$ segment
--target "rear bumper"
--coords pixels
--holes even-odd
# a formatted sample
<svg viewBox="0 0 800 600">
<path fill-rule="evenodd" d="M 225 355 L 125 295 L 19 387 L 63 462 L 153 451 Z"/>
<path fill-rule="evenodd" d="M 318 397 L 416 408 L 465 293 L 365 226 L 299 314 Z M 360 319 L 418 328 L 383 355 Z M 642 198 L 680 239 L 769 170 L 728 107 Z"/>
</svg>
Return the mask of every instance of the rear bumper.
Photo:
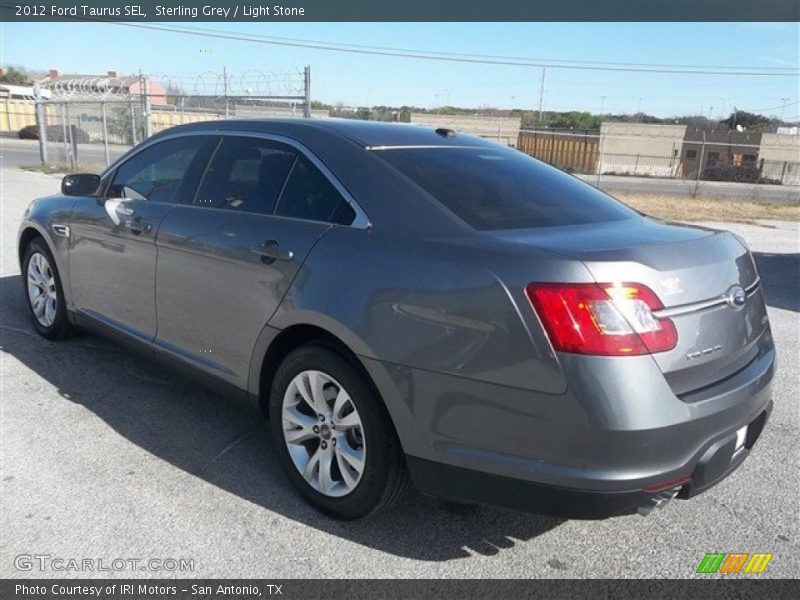
<svg viewBox="0 0 800 600">
<path fill-rule="evenodd" d="M 579 519 L 599 519 L 648 511 L 664 497 L 672 497 L 676 491 L 679 498 L 688 498 L 708 490 L 728 476 L 742 464 L 760 436 L 772 408 L 771 400 L 766 408 L 750 423 L 744 447 L 736 451 L 736 429 L 732 430 L 709 443 L 693 463 L 689 478 L 666 479 L 661 487 L 657 485 L 648 489 L 635 488 L 632 481 L 630 490 L 610 491 L 562 487 L 496 475 L 407 456 L 406 460 L 413 482 L 420 491 L 449 500 L 498 506 L 562 518 Z"/>
<path fill-rule="evenodd" d="M 771 410 L 771 385 L 775 369 L 775 353 L 770 335 L 763 336 L 759 357 L 744 369 L 714 386 L 690 396 L 677 397 L 650 357 L 561 359 L 572 384 L 564 394 L 552 395 L 374 361 L 365 361 L 388 407 L 407 456 L 412 477 L 421 491 L 454 500 L 501 505 L 536 512 L 575 518 L 598 518 L 633 512 L 649 502 L 661 491 L 679 489 L 679 497 L 687 498 L 706 490 L 727 476 L 743 462 L 761 432 Z M 734 453 L 737 430 L 749 425 L 745 449 Z"/>
</svg>

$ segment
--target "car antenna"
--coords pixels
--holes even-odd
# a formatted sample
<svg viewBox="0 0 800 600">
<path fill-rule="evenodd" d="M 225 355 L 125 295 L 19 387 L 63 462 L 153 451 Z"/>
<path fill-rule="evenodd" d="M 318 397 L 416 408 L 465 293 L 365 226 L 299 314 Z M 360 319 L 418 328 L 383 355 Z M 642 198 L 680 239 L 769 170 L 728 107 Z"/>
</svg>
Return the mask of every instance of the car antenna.
<svg viewBox="0 0 800 600">
<path fill-rule="evenodd" d="M 448 128 L 437 128 L 436 130 L 435 128 L 435 133 L 443 137 L 450 138 L 457 136 L 456 131 Z"/>
</svg>

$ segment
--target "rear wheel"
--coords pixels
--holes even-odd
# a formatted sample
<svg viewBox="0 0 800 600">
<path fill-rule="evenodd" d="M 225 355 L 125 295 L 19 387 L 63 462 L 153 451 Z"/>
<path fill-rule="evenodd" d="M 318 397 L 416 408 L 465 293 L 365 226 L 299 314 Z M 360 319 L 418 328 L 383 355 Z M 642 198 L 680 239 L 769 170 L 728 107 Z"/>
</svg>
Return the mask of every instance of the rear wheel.
<svg viewBox="0 0 800 600">
<path fill-rule="evenodd" d="M 65 300 L 61 281 L 54 258 L 43 239 L 35 237 L 26 248 L 22 263 L 23 275 L 23 283 L 34 327 L 39 334 L 48 339 L 54 340 L 64 338 L 70 333 L 71 327 L 67 315 Z"/>
<path fill-rule="evenodd" d="M 365 377 L 346 360 L 328 348 L 317 346 L 304 346 L 290 353 L 280 365 L 273 380 L 269 406 L 271 431 L 282 466 L 296 489 L 312 506 L 332 517 L 348 520 L 361 518 L 391 506 L 409 486 L 400 445 L 386 410 Z"/>
</svg>

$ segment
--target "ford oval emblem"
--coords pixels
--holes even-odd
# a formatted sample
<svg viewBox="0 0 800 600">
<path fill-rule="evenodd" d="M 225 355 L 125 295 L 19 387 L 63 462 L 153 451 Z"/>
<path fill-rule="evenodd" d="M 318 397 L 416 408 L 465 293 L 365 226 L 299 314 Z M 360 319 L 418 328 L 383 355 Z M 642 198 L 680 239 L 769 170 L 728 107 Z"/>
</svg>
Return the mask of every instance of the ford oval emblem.
<svg viewBox="0 0 800 600">
<path fill-rule="evenodd" d="M 744 289 L 738 285 L 734 285 L 727 291 L 725 298 L 728 305 L 735 310 L 739 310 L 745 305 L 747 297 Z"/>
</svg>

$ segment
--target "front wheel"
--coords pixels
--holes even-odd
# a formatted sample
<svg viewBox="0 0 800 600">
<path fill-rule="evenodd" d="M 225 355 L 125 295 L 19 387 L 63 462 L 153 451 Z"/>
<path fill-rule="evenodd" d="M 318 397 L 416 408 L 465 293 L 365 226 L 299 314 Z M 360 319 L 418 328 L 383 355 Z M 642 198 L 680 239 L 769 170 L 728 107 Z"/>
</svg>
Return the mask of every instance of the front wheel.
<svg viewBox="0 0 800 600">
<path fill-rule="evenodd" d="M 344 520 L 358 519 L 387 508 L 399 499 L 408 486 L 408 479 L 399 442 L 385 408 L 366 378 L 346 360 L 328 348 L 317 346 L 304 346 L 290 353 L 279 366 L 271 388 L 269 409 L 271 431 L 281 464 L 297 491 L 313 506 L 327 515 Z"/>
<path fill-rule="evenodd" d="M 66 306 L 62 284 L 53 256 L 43 239 L 35 238 L 28 245 L 23 256 L 22 267 L 23 283 L 29 309 L 34 327 L 41 336 L 52 340 L 64 338 L 70 333 L 71 327 L 67 315 Z"/>
</svg>

